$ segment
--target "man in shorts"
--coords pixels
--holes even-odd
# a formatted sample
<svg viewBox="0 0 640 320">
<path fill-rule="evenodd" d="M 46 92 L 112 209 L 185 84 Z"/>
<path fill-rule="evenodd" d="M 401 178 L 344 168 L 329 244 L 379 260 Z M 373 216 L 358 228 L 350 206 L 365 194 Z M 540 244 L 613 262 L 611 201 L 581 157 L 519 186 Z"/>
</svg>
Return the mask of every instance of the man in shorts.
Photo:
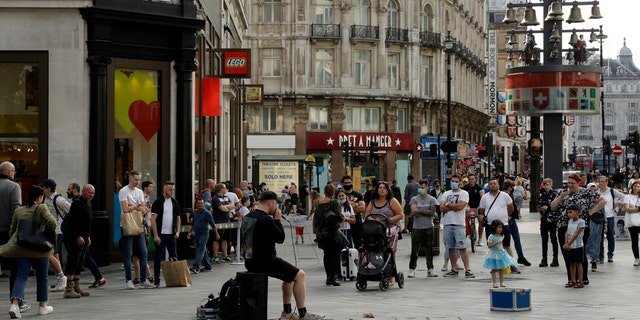
<svg viewBox="0 0 640 320">
<path fill-rule="evenodd" d="M 243 252 L 245 259 L 245 267 L 249 272 L 258 273 L 264 273 L 271 277 L 283 280 L 283 311 L 279 320 L 292 319 L 324 319 L 325 317 L 307 312 L 305 301 L 306 295 L 306 275 L 304 271 L 297 268 L 277 256 L 275 248 L 276 243 L 282 244 L 285 239 L 285 232 L 281 222 L 282 214 L 278 205 L 280 201 L 277 195 L 271 191 L 263 191 L 254 210 L 245 216 L 242 225 Z M 292 297 L 295 297 L 298 313 L 297 315 L 291 307 Z"/>
</svg>

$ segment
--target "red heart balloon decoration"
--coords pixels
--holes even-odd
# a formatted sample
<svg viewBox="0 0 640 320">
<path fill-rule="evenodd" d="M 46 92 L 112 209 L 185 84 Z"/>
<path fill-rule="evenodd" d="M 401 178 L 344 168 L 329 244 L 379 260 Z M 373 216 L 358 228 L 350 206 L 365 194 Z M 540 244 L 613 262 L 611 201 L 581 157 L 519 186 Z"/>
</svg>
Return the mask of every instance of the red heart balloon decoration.
<svg viewBox="0 0 640 320">
<path fill-rule="evenodd" d="M 141 100 L 136 100 L 130 104 L 128 112 L 130 119 L 137 129 L 148 142 L 160 128 L 161 121 L 160 120 L 160 101 L 153 101 L 148 104 Z"/>
</svg>

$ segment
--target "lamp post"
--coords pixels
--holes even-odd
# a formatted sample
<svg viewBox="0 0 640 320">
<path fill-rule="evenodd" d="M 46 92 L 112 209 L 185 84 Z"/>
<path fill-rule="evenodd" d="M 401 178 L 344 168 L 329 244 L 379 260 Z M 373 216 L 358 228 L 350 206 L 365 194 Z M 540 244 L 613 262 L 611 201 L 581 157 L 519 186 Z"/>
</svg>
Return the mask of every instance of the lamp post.
<svg viewBox="0 0 640 320">
<path fill-rule="evenodd" d="M 451 158 L 452 135 L 451 132 L 452 131 L 451 124 L 451 80 L 452 80 L 451 73 L 451 54 L 454 50 L 455 44 L 455 39 L 451 36 L 451 32 L 449 30 L 443 44 L 444 46 L 444 50 L 447 55 L 447 128 L 446 153 L 446 161 L 447 173 L 446 171 L 447 179 L 446 184 L 448 189 L 450 189 L 450 181 L 452 173 L 452 166 L 453 164 Z"/>
<path fill-rule="evenodd" d="M 604 72 L 601 72 L 600 83 L 600 95 L 601 109 L 602 143 L 603 151 L 605 150 L 605 144 L 606 140 L 605 133 L 605 122 L 604 99 Z M 599 34 L 595 38 L 599 41 L 600 47 L 600 67 L 604 69 L 603 62 L 603 43 L 607 36 L 603 32 L 603 27 L 601 24 L 599 27 Z M 608 164 L 609 159 L 609 155 L 603 152 L 603 162 L 606 171 L 608 175 L 612 174 L 608 172 L 609 165 Z"/>
</svg>

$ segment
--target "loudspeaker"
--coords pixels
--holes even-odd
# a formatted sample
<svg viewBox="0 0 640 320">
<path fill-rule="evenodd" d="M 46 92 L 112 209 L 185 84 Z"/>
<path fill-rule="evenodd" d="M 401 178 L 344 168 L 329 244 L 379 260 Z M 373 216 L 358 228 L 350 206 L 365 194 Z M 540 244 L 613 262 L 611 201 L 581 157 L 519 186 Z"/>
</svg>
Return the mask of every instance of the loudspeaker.
<svg viewBox="0 0 640 320">
<path fill-rule="evenodd" d="M 240 319 L 253 319 L 260 320 L 267 319 L 268 293 L 268 278 L 266 274 L 262 273 L 238 272 L 237 275 L 237 279 L 240 284 Z"/>
</svg>

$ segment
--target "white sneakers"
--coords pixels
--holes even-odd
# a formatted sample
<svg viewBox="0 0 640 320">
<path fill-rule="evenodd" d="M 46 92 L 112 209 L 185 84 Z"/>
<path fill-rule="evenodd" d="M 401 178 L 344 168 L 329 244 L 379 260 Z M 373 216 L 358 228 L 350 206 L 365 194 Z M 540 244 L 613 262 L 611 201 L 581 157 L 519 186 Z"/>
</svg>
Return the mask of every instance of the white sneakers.
<svg viewBox="0 0 640 320">
<path fill-rule="evenodd" d="M 635 259 L 633 266 L 640 266 L 640 259 Z"/>
<path fill-rule="evenodd" d="M 53 312 L 53 307 L 47 305 L 43 307 L 39 307 L 38 315 L 44 315 L 49 314 Z"/>
<path fill-rule="evenodd" d="M 125 284 L 125 290 L 134 290 L 135 288 L 134 284 L 133 284 L 132 280 L 127 280 Z"/>
<path fill-rule="evenodd" d="M 67 284 L 67 277 L 65 276 L 61 276 L 63 277 L 58 277 L 57 280 L 56 284 L 52 289 L 51 291 L 54 292 L 61 292 L 66 290 Z"/>
<path fill-rule="evenodd" d="M 427 273 L 427 277 L 438 277 L 438 274 L 433 270 L 435 269 L 429 269 Z"/>
<path fill-rule="evenodd" d="M 140 287 L 144 289 L 151 289 L 155 288 L 155 286 L 147 280 L 145 281 L 140 283 Z"/>
<path fill-rule="evenodd" d="M 21 314 L 19 308 L 19 306 L 12 303 L 9 310 L 9 314 L 11 319 L 21 318 Z"/>
<path fill-rule="evenodd" d="M 410 269 L 407 276 L 409 278 L 414 278 L 415 276 L 415 271 L 414 269 Z"/>
</svg>

